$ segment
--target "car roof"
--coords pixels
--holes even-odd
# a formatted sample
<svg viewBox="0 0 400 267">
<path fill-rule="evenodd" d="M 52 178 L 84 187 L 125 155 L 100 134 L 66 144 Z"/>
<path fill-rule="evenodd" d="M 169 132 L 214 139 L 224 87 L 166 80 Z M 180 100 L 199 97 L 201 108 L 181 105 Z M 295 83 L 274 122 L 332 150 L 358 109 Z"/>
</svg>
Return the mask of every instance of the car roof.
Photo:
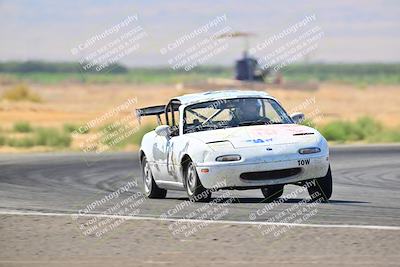
<svg viewBox="0 0 400 267">
<path fill-rule="evenodd" d="M 223 90 L 219 91 L 211 91 L 199 93 L 189 94 L 184 95 L 173 98 L 173 100 L 178 100 L 183 105 L 185 105 L 208 101 L 224 99 L 242 98 L 249 97 L 272 97 L 268 93 L 260 91 L 240 90 Z"/>
</svg>

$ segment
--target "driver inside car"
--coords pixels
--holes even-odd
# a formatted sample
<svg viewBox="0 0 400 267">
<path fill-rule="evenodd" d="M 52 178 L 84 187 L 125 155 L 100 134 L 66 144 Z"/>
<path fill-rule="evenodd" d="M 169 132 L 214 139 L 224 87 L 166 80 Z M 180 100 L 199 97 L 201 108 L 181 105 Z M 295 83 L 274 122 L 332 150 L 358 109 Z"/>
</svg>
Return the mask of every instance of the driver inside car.
<svg viewBox="0 0 400 267">
<path fill-rule="evenodd" d="M 260 101 L 257 99 L 253 99 L 249 98 L 251 99 L 239 99 L 238 103 L 235 109 L 233 110 L 232 115 L 232 120 L 230 121 L 230 125 L 234 125 L 237 126 L 240 124 L 244 123 L 261 122 L 268 123 L 269 119 L 265 117 L 260 115 L 261 105 Z"/>
</svg>

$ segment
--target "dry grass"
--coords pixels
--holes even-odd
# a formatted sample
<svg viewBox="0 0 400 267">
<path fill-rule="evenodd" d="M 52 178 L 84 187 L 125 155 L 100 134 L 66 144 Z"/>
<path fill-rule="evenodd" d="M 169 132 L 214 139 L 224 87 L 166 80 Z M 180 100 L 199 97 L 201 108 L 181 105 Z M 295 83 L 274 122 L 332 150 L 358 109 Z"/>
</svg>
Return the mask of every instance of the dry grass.
<svg viewBox="0 0 400 267">
<path fill-rule="evenodd" d="M 177 89 L 173 87 L 158 86 L 98 85 L 81 86 L 71 85 L 64 85 L 57 87 L 51 86 L 31 87 L 40 92 L 45 103 L 2 103 L 0 110 L 0 120 L 4 125 L 12 124 L 20 120 L 28 121 L 33 124 L 40 124 L 46 126 L 60 126 L 66 123 L 81 123 L 89 120 L 124 102 L 129 98 L 137 98 L 139 107 L 164 103 L 174 96 L 186 93 L 197 92 L 193 89 Z M 322 123 L 336 119 L 348 119 L 352 120 L 364 115 L 379 119 L 385 126 L 394 126 L 400 123 L 400 104 L 400 86 L 372 86 L 361 90 L 356 87 L 344 85 L 324 84 L 316 91 L 301 91 L 277 89 L 266 90 L 272 95 L 278 98 L 288 110 L 300 105 L 308 99 L 315 99 L 316 103 L 309 106 L 304 110 L 306 114 L 318 108 L 323 115 Z"/>
<path fill-rule="evenodd" d="M 120 115 L 125 116 L 132 112 L 135 108 L 166 103 L 171 97 L 187 93 L 198 92 L 194 89 L 162 86 L 105 85 L 65 85 L 54 86 L 30 85 L 31 90 L 41 95 L 43 103 L 25 102 L 13 102 L 2 100 L 0 107 L 0 120 L 2 129 L 12 129 L 15 122 L 26 121 L 35 127 L 54 127 L 63 130 L 64 124 L 69 123 L 80 125 L 94 119 L 115 107 L 123 103 L 128 99 L 137 98 L 137 104 L 131 106 Z M 400 125 L 400 86 L 372 86 L 361 89 L 353 86 L 340 84 L 322 84 L 318 91 L 307 91 L 276 89 L 266 89 L 270 94 L 278 98 L 287 110 L 294 112 L 296 107 L 304 103 L 307 99 L 311 100 L 315 99 L 315 104 L 310 104 L 301 111 L 310 116 L 317 111 L 320 115 L 316 123 L 325 124 L 334 120 L 355 120 L 360 117 L 367 116 L 379 120 L 385 127 L 395 127 Z M 10 88 L 3 85 L 0 89 L 0 94 Z"/>
<path fill-rule="evenodd" d="M 31 91 L 27 85 L 23 84 L 18 84 L 13 87 L 8 89 L 3 92 L 2 98 L 9 101 L 25 101 L 36 102 L 40 102 L 42 101 L 39 95 Z"/>
<path fill-rule="evenodd" d="M 305 110 L 306 115 L 311 113 L 318 108 L 322 116 L 320 123 L 324 124 L 333 120 L 349 120 L 353 121 L 360 117 L 365 116 L 371 117 L 382 122 L 384 126 L 393 127 L 400 125 L 400 105 L 398 105 L 400 98 L 400 86 L 371 86 L 361 90 L 353 86 L 336 84 L 322 84 L 319 90 L 315 91 L 299 91 L 271 90 L 270 93 L 279 99 L 288 110 L 291 107 L 297 106 L 307 99 L 313 99 L 315 96 L 315 104 L 308 106 Z"/>
<path fill-rule="evenodd" d="M 178 89 L 174 87 L 158 86 L 96 85 L 81 86 L 73 85 L 62 85 L 57 87 L 51 86 L 32 87 L 35 91 L 39 91 L 45 103 L 10 102 L 4 103 L 0 106 L 0 120 L 3 127 L 9 127 L 16 122 L 21 120 L 28 121 L 33 125 L 62 127 L 65 123 L 83 123 L 92 119 L 123 103 L 129 98 L 137 98 L 137 106 L 132 104 L 132 109 L 139 107 L 166 103 L 172 97 L 182 94 L 196 92 L 194 89 Z M 324 123 L 338 119 L 354 120 L 361 116 L 368 116 L 379 120 L 386 126 L 395 126 L 400 124 L 400 90 L 400 86 L 372 86 L 361 90 L 356 87 L 344 85 L 322 84 L 318 91 L 301 91 L 278 89 L 266 90 L 281 101 L 287 110 L 294 111 L 294 107 L 298 106 L 308 99 L 313 100 L 315 97 L 315 104 L 308 105 L 303 111 L 308 115 L 317 108 L 323 115 L 321 122 Z M 0 91 L 6 89 L 0 87 Z"/>
</svg>

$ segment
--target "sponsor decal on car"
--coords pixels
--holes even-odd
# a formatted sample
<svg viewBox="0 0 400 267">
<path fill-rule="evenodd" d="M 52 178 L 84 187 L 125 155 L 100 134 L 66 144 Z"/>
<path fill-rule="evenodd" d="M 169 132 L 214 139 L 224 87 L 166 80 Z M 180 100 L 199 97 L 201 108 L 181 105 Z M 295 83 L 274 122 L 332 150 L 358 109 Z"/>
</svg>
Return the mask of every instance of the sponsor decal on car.
<svg viewBox="0 0 400 267">
<path fill-rule="evenodd" d="M 252 139 L 246 140 L 246 142 L 253 143 L 262 143 L 271 142 L 272 140 L 272 138 L 264 139 L 259 138 L 257 139 Z"/>
</svg>

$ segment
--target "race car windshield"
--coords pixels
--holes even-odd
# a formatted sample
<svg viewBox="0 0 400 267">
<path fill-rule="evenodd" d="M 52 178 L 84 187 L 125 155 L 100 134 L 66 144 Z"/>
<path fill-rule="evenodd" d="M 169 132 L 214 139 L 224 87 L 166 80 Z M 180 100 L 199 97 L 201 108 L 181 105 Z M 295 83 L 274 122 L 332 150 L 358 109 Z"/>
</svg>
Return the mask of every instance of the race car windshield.
<svg viewBox="0 0 400 267">
<path fill-rule="evenodd" d="M 272 99 L 262 98 L 241 98 L 239 99 L 225 99 L 206 102 L 196 104 L 186 107 L 184 113 L 184 133 L 188 133 L 195 132 L 226 128 L 255 125 L 282 124 L 292 123 L 292 121 L 280 105 Z"/>
</svg>

